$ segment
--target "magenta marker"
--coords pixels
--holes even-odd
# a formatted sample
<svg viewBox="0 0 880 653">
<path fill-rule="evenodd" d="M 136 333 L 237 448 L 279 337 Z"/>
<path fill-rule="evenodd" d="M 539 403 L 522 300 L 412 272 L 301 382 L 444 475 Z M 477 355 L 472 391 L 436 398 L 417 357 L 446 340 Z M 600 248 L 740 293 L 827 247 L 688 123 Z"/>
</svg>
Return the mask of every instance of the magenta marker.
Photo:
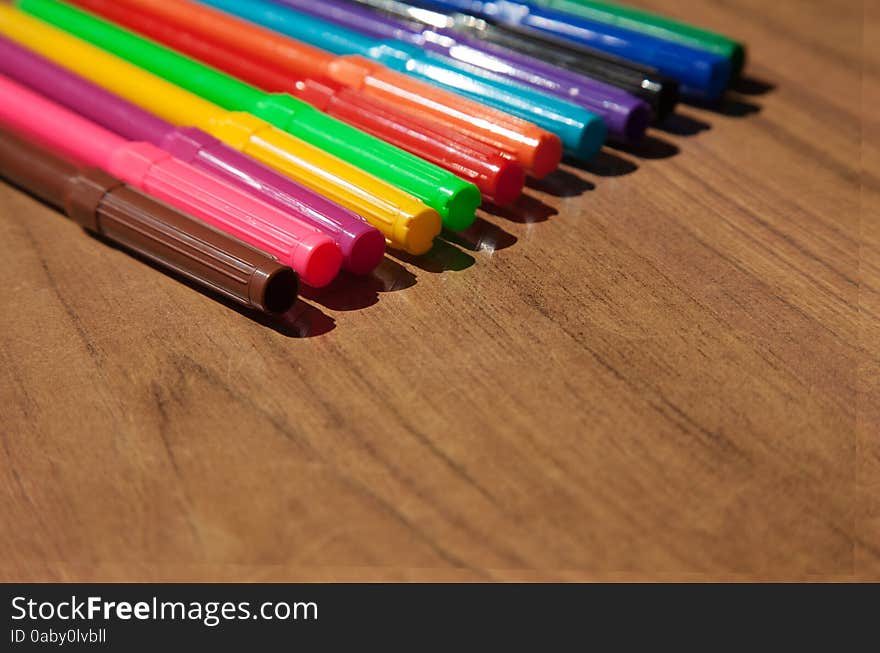
<svg viewBox="0 0 880 653">
<path fill-rule="evenodd" d="M 499 46 L 464 36 L 452 30 L 418 23 L 413 20 L 403 20 L 367 7 L 342 0 L 278 0 L 283 4 L 373 38 L 403 41 L 446 57 L 463 65 L 478 68 L 501 76 L 515 83 L 570 101 L 602 117 L 608 129 L 609 136 L 624 143 L 632 143 L 641 139 L 652 118 L 652 110 L 646 102 L 614 86 L 563 69 L 529 56 L 520 54 Z"/>
<path fill-rule="evenodd" d="M 229 147 L 205 132 L 193 127 L 177 127 L 81 77 L 24 48 L 0 35 L 0 73 L 5 75 L 128 140 L 149 142 L 197 169 L 205 171 L 312 226 L 330 237 L 341 250 L 346 268 L 357 274 L 368 274 L 382 259 L 385 248 L 385 239 L 382 233 L 351 211 L 340 206 L 278 172 Z"/>
</svg>

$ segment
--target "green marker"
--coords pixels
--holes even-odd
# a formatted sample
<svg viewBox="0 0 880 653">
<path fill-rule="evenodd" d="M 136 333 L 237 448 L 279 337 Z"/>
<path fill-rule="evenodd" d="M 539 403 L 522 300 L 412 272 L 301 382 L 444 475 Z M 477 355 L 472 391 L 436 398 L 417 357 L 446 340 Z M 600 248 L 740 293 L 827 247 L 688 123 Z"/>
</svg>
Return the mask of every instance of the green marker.
<svg viewBox="0 0 880 653">
<path fill-rule="evenodd" d="M 476 186 L 435 165 L 322 113 L 310 105 L 287 94 L 268 93 L 85 12 L 55 0 L 19 0 L 19 8 L 221 106 L 228 110 L 249 112 L 277 127 L 343 160 L 374 175 L 416 197 L 441 215 L 445 227 L 454 231 L 465 229 L 475 221 L 475 210 L 482 198 Z"/>
<path fill-rule="evenodd" d="M 547 9 L 566 13 L 590 20 L 616 26 L 707 51 L 729 59 L 733 76 L 737 76 L 744 66 L 746 57 L 744 45 L 722 35 L 698 27 L 641 10 L 601 0 L 531 0 L 537 5 Z"/>
</svg>

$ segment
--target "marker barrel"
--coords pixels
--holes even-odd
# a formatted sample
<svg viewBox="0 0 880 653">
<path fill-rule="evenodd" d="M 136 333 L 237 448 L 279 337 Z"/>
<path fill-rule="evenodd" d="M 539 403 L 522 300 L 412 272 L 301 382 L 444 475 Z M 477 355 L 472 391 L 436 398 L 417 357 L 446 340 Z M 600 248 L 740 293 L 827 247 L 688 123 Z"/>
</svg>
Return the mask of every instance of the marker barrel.
<svg viewBox="0 0 880 653">
<path fill-rule="evenodd" d="M 97 168 L 81 168 L 33 142 L 24 139 L 0 127 L 0 169 L 4 178 L 65 213 L 84 228 L 155 263 L 167 271 L 178 274 L 200 286 L 247 307 L 273 314 L 285 313 L 296 302 L 299 284 L 296 273 L 270 256 L 242 242 L 143 194 Z"/>
<path fill-rule="evenodd" d="M 382 260 L 385 246 L 384 236 L 358 216 L 288 178 L 223 144 L 218 140 L 196 128 L 179 128 L 51 62 L 0 35 L 0 72 L 31 89 L 129 140 L 150 142 L 183 161 L 253 195 L 330 236 L 342 251 L 346 268 L 358 274 L 368 273 Z"/>
<path fill-rule="evenodd" d="M 233 187 L 172 157 L 166 152 L 149 143 L 128 141 L 4 77 L 0 77 L 0 119 L 5 123 L 87 165 L 101 168 L 130 184 L 274 256 L 297 271 L 304 283 L 317 287 L 326 285 L 335 278 L 341 265 L 341 254 L 331 239 L 311 227 Z"/>
<path fill-rule="evenodd" d="M 422 159 L 324 114 L 302 101 L 285 94 L 268 94 L 256 88 L 88 13 L 54 0 L 29 0 L 21 3 L 21 7 L 121 57 L 230 110 L 249 112 L 321 149 L 374 175 L 415 196 L 439 212 L 446 227 L 452 230 L 467 229 L 475 220 L 475 210 L 480 203 L 480 193 L 474 185 Z M 75 4 L 101 15 L 118 4 L 101 0 L 75 0 Z"/>
<path fill-rule="evenodd" d="M 290 75 L 260 63 L 193 33 L 185 10 L 187 5 L 173 0 L 164 0 L 160 3 L 137 0 L 122 0 L 102 8 L 102 15 L 119 24 L 267 91 L 289 93 L 329 115 L 424 159 L 476 185 L 484 197 L 498 204 L 513 202 L 521 193 L 526 178 L 522 167 L 507 153 L 503 153 L 442 124 L 428 122 L 414 115 L 397 110 L 394 105 L 379 101 L 328 79 L 293 79 Z"/>
<path fill-rule="evenodd" d="M 363 217 L 382 232 L 389 245 L 415 255 L 426 253 L 441 230 L 440 215 L 412 196 L 333 156 L 292 136 L 249 114 L 226 111 L 214 104 L 25 13 L 0 4 L 0 32 L 22 45 L 174 124 L 197 126 L 233 148 L 263 163 Z"/>
</svg>

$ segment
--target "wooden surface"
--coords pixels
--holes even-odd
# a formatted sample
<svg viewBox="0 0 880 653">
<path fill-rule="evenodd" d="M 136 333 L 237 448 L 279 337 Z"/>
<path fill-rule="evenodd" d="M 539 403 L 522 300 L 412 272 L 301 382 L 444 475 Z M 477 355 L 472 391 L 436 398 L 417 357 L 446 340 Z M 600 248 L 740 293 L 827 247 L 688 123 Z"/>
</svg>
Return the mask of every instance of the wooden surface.
<svg viewBox="0 0 880 653">
<path fill-rule="evenodd" d="M 752 48 L 748 79 L 718 112 L 689 107 L 638 151 L 608 151 L 595 164 L 566 170 L 532 190 L 515 209 L 486 215 L 468 239 L 440 245 L 424 260 L 387 260 L 373 278 L 345 281 L 303 302 L 279 325 L 264 325 L 88 237 L 49 209 L 7 186 L 0 186 L 0 436 L 0 576 L 4 579 L 173 580 L 723 579 L 880 578 L 880 336 L 878 103 L 877 15 L 865 22 L 862 2 L 730 0 L 649 0 L 642 4 L 742 37 Z"/>
</svg>

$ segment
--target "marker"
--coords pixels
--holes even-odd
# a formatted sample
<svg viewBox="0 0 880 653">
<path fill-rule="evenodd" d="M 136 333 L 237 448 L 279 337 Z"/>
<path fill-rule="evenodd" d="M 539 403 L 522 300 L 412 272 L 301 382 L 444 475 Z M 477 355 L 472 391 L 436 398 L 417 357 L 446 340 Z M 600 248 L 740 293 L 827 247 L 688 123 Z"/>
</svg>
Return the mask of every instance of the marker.
<svg viewBox="0 0 880 653">
<path fill-rule="evenodd" d="M 188 3 L 191 8 L 186 14 L 189 29 L 201 38 L 210 40 L 241 57 L 264 67 L 286 73 L 293 79 L 326 77 L 371 97 L 385 101 L 436 123 L 446 125 L 497 149 L 511 152 L 527 171 L 536 177 L 543 177 L 557 168 L 562 154 L 561 142 L 558 137 L 530 123 L 395 72 L 365 58 L 355 56 L 339 57 L 197 3 Z"/>
<path fill-rule="evenodd" d="M 477 14 L 505 24 L 519 26 L 581 44 L 637 62 L 656 67 L 660 72 L 680 81 L 682 93 L 689 98 L 708 101 L 717 100 L 730 82 L 732 70 L 729 60 L 709 52 L 658 39 L 648 35 L 542 8 L 527 2 L 468 0 L 424 0 L 431 6 Z"/>
<path fill-rule="evenodd" d="M 354 213 L 335 204 L 277 172 L 234 150 L 197 128 L 178 128 L 5 38 L 0 35 L 0 73 L 129 140 L 149 142 L 194 167 L 209 173 L 316 228 L 331 237 L 343 253 L 345 267 L 358 274 L 368 274 L 382 259 L 385 247 L 385 236 Z"/>
<path fill-rule="evenodd" d="M 296 273 L 270 256 L 126 185 L 120 180 L 96 168 L 83 168 L 37 144 L 0 127 L 0 176 L 62 212 L 87 230 L 157 264 L 166 271 L 179 274 L 201 287 L 215 292 L 241 305 L 271 314 L 285 314 L 296 301 L 299 283 Z"/>
<path fill-rule="evenodd" d="M 481 202 L 480 192 L 475 186 L 447 171 L 318 111 L 309 104 L 285 94 L 269 94 L 187 57 L 57 0 L 26 0 L 19 5 L 31 13 L 103 48 L 229 110 L 248 112 L 299 138 L 386 181 L 412 195 L 439 212 L 447 228 L 454 231 L 468 228 L 475 219 L 475 211 Z M 79 3 L 89 8 L 91 2 Z"/>
<path fill-rule="evenodd" d="M 478 41 L 456 35 L 453 31 L 427 28 L 415 22 L 396 19 L 365 7 L 341 0 L 283 0 L 284 4 L 376 39 L 397 40 L 461 63 L 465 70 L 476 68 L 487 71 L 512 83 L 524 85 L 540 92 L 564 99 L 600 116 L 607 126 L 610 138 L 632 144 L 641 139 L 651 119 L 651 109 L 645 102 L 616 88 L 512 52 L 485 46 Z"/>
<path fill-rule="evenodd" d="M 533 0 L 534 4 L 542 7 L 645 34 L 661 39 L 676 42 L 689 47 L 705 50 L 730 60 L 733 77 L 739 75 L 745 65 L 746 51 L 744 45 L 721 34 L 679 21 L 624 5 L 596 0 Z"/>
<path fill-rule="evenodd" d="M 150 143 L 128 141 L 0 75 L 0 121 L 86 165 L 98 167 L 129 184 L 274 256 L 298 273 L 304 283 L 317 287 L 325 286 L 337 276 L 341 265 L 342 254 L 330 238 L 291 216 L 173 157 Z"/>
<path fill-rule="evenodd" d="M 257 159 L 360 215 L 382 232 L 390 246 L 416 255 L 428 252 L 441 229 L 440 215 L 412 196 L 288 134 L 249 114 L 227 111 L 141 69 L 23 13 L 0 3 L 0 31 L 18 43 L 176 125 L 196 126 L 236 149 Z"/>
<path fill-rule="evenodd" d="M 661 75 L 657 69 L 627 61 L 600 51 L 521 28 L 499 25 L 490 20 L 456 12 L 448 13 L 426 9 L 422 4 L 392 0 L 356 0 L 361 4 L 398 16 L 405 16 L 408 20 L 423 21 L 429 25 L 447 30 L 493 49 L 520 54 L 579 75 L 595 79 L 616 87 L 644 100 L 650 104 L 658 121 L 662 121 L 673 112 L 679 100 L 679 86 L 677 81 Z"/>
<path fill-rule="evenodd" d="M 284 6 L 263 0 L 251 0 L 245 3 L 234 0 L 201 0 L 202 2 L 335 54 L 349 56 L 354 55 L 370 59 L 403 74 L 529 121 L 557 135 L 568 153 L 576 158 L 586 160 L 595 157 L 605 140 L 607 129 L 599 116 L 572 103 L 510 83 L 502 77 L 473 67 L 462 73 L 462 64 L 448 63 L 447 59 L 400 42 L 374 39 Z"/>
<path fill-rule="evenodd" d="M 92 2 L 89 8 L 109 20 L 267 91 L 287 92 L 328 114 L 426 160 L 476 185 L 486 199 L 502 205 L 512 202 L 521 194 L 525 181 L 525 171 L 510 155 L 460 133 L 453 128 L 400 111 L 392 104 L 375 99 L 328 79 L 296 79 L 252 60 L 200 36 L 189 29 L 191 7 L 202 8 L 192 3 L 175 0 L 119 0 L 98 6 Z"/>
</svg>

